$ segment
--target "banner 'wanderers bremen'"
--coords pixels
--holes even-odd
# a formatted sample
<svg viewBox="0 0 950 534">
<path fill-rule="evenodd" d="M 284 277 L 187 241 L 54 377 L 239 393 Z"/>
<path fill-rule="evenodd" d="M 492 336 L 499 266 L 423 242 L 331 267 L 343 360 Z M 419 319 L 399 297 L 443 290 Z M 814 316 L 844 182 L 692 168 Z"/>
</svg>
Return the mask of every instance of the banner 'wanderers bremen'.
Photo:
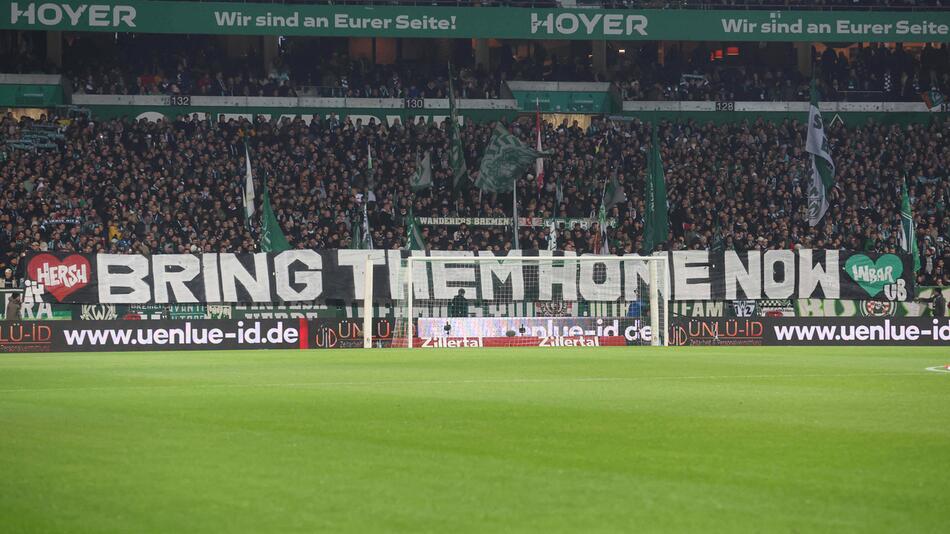
<svg viewBox="0 0 950 534">
<path fill-rule="evenodd" d="M 236 254 L 231 253 L 143 255 L 36 253 L 26 257 L 27 301 L 101 304 L 279 303 L 306 302 L 326 303 L 362 301 L 364 294 L 364 272 L 367 260 L 373 262 L 373 300 L 380 302 L 404 299 L 401 261 L 410 252 L 395 250 L 295 250 L 278 253 Z M 912 299 L 915 290 L 909 256 L 801 249 L 739 252 L 676 251 L 668 253 L 667 297 L 675 300 L 842 299 L 899 301 Z M 621 302 L 649 298 L 639 293 L 649 286 L 649 266 L 637 256 L 617 256 L 620 261 L 592 262 L 570 262 L 571 254 L 522 250 L 521 256 L 562 256 L 566 261 L 507 260 L 490 252 L 479 252 L 477 256 L 498 258 L 490 262 L 465 262 L 472 252 L 442 252 L 437 255 L 459 257 L 459 262 L 414 263 L 413 290 L 415 301 L 452 299 L 460 288 L 466 288 L 468 299 L 488 301 L 582 301 Z"/>
<path fill-rule="evenodd" d="M 950 21 L 944 12 L 717 10 L 555 9 L 415 6 L 395 5 L 287 5 L 271 2 L 204 2 L 125 0 L 104 2 L 8 0 L 0 4 L 0 29 L 196 34 L 432 38 L 479 38 L 612 40 L 792 41 L 887 42 L 947 42 L 950 38 Z"/>
</svg>

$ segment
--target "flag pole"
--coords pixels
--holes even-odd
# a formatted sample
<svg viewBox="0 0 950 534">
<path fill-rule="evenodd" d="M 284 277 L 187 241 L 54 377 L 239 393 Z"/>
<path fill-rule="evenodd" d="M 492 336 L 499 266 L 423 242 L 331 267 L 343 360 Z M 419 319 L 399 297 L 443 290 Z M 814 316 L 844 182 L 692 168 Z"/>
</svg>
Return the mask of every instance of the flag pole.
<svg viewBox="0 0 950 534">
<path fill-rule="evenodd" d="M 540 204 L 544 178 L 544 166 L 542 158 L 538 158 L 535 165 L 537 185 L 536 195 L 539 203 Z M 540 153 L 542 150 L 542 146 L 541 142 L 542 134 L 542 125 L 540 113 L 540 102 L 539 97 L 536 97 L 536 148 Z"/>
<path fill-rule="evenodd" d="M 514 240 L 514 250 L 520 250 L 519 239 L 518 209 L 517 198 L 517 178 L 513 184 L 513 218 Z"/>
</svg>

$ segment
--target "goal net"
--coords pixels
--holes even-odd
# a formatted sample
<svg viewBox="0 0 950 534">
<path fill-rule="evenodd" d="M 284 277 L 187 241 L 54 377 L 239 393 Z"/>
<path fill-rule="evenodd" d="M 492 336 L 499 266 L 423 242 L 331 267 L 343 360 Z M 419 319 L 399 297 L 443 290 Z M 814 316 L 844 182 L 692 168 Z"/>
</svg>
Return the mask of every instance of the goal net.
<svg viewBox="0 0 950 534">
<path fill-rule="evenodd" d="M 540 256 L 453 255 L 413 256 L 402 260 L 399 271 L 393 278 L 397 287 L 390 287 L 394 300 L 394 327 L 392 347 L 567 346 L 638 345 L 667 345 L 668 273 L 666 256 L 555 256 L 542 251 Z M 363 344 L 370 347 L 371 339 Z"/>
</svg>

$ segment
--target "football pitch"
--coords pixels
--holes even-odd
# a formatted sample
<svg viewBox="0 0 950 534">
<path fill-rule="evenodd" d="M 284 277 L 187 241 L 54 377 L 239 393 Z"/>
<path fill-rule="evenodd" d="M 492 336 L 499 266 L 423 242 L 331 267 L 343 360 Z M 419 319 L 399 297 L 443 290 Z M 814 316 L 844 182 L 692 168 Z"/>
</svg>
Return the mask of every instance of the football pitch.
<svg viewBox="0 0 950 534">
<path fill-rule="evenodd" d="M 0 355 L 0 523 L 4 532 L 369 532 L 649 531 L 798 532 L 829 531 L 946 532 L 950 513 L 950 374 L 926 369 L 950 363 L 950 348 L 630 348 L 365 350 L 115 353 Z"/>
</svg>

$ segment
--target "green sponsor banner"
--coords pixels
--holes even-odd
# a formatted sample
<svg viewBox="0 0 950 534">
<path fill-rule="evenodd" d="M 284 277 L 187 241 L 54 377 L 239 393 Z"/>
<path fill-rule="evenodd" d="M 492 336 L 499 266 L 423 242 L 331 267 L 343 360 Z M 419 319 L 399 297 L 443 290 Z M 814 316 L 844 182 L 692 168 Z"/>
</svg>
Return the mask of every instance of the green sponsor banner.
<svg viewBox="0 0 950 534">
<path fill-rule="evenodd" d="M 63 104 L 63 90 L 61 86 L 57 85 L 13 84 L 0 84 L 0 106 L 23 107 L 51 107 Z"/>
<path fill-rule="evenodd" d="M 554 39 L 784 41 L 947 41 L 950 36 L 950 15 L 938 12 L 851 12 L 556 9 L 402 6 L 308 6 L 240 3 L 135 1 L 91 3 L 75 2 L 37 2 L 4 0 L 0 28 L 115 32 L 325 36 Z"/>
<path fill-rule="evenodd" d="M 552 91 L 522 91 L 512 90 L 512 95 L 518 103 L 519 108 L 525 110 L 534 110 L 537 106 L 544 112 L 603 113 L 612 112 L 610 95 L 607 91 L 599 92 L 574 92 Z"/>
</svg>

